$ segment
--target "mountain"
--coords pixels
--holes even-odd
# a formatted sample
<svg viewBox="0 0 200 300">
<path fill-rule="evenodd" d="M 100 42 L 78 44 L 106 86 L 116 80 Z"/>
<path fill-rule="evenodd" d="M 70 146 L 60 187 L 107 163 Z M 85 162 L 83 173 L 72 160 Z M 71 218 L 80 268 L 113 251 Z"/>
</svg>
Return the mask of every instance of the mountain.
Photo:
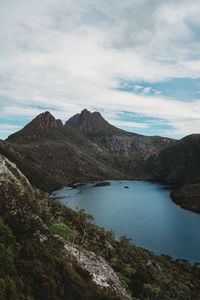
<svg viewBox="0 0 200 300">
<path fill-rule="evenodd" d="M 82 210 L 76 212 L 65 206 L 60 205 L 46 194 L 31 186 L 28 180 L 17 167 L 4 156 L 0 155 L 0 273 L 0 299 L 4 300 L 11 299 L 21 300 L 25 299 L 52 300 L 50 299 L 91 300 L 95 299 L 100 300 L 163 299 L 199 299 L 200 271 L 198 264 L 190 265 L 187 261 L 181 260 L 174 261 L 168 256 L 156 256 L 148 251 L 130 244 L 129 239 L 122 237 L 117 241 L 112 231 L 108 232 L 89 222 L 92 217 Z"/>
<path fill-rule="evenodd" d="M 46 111 L 45 113 L 41 113 L 28 124 L 21 130 L 13 134 L 8 137 L 8 141 L 16 142 L 14 141 L 20 142 L 20 140 L 29 140 L 33 139 L 37 137 L 41 137 L 44 135 L 45 131 L 51 128 L 62 128 L 63 126 L 62 121 L 58 119 L 57 121 L 55 118 L 49 113 L 51 112 Z"/>
<path fill-rule="evenodd" d="M 22 169 L 24 173 L 30 180 L 33 185 L 47 191 L 51 191 L 75 181 L 80 181 L 108 179 L 151 179 L 151 176 L 146 176 L 141 167 L 148 156 L 158 152 L 164 147 L 173 141 L 170 139 L 159 137 L 152 137 L 126 132 L 111 125 L 97 112 L 92 113 L 84 109 L 80 114 L 73 116 L 64 126 L 60 120 L 57 120 L 48 112 L 43 113 L 38 116 L 21 130 L 9 136 L 7 140 L 0 142 L 0 153 L 6 155 Z"/>
<path fill-rule="evenodd" d="M 68 120 L 65 124 L 67 126 L 79 128 L 85 133 L 88 134 L 95 134 L 102 133 L 107 134 L 115 132 L 120 132 L 121 130 L 115 127 L 110 124 L 103 118 L 99 112 L 92 112 L 92 113 L 86 109 L 85 108 L 82 112 L 75 115 Z"/>
<path fill-rule="evenodd" d="M 121 177 L 120 173 L 112 167 L 112 162 L 110 162 L 105 167 L 104 161 L 110 156 L 105 151 L 101 151 L 101 148 L 96 145 L 93 145 L 80 131 L 73 128 L 64 128 L 47 128 L 41 132 L 42 131 L 35 130 L 29 134 L 21 132 L 19 138 L 15 136 L 7 140 L 9 141 L 0 141 L 0 152 L 8 157 L 19 167 L 22 169 L 25 174 L 30 180 L 33 185 L 47 191 L 52 191 L 75 181 L 99 180 L 107 178 L 119 178 Z"/>
<path fill-rule="evenodd" d="M 129 150 L 142 151 L 146 151 L 151 152 L 166 146 L 166 145 L 172 141 L 172 139 L 155 136 L 152 137 L 124 131 L 112 125 L 103 118 L 99 112 L 89 112 L 88 110 L 84 109 L 80 114 L 76 114 L 65 123 L 66 127 L 67 126 L 78 128 L 92 141 L 99 144 L 107 150 L 111 152 L 125 152 Z"/>
<path fill-rule="evenodd" d="M 196 183 L 200 182 L 200 155 L 199 157 L 200 149 L 200 134 L 192 134 L 181 139 L 172 143 L 163 149 L 158 153 L 154 154 L 148 161 L 150 167 L 150 171 L 154 180 L 165 181 L 165 182 L 182 184 L 187 183 Z"/>
<path fill-rule="evenodd" d="M 71 118 L 63 125 L 61 120 L 57 120 L 48 112 L 43 113 L 38 116 L 21 130 L 9 136 L 6 141 L 0 141 L 0 153 L 5 155 L 19 167 L 29 179 L 33 185 L 47 191 L 52 191 L 68 184 L 79 181 L 115 179 L 149 180 L 181 185 L 196 184 L 200 183 L 200 161 L 199 157 L 200 145 L 200 135 L 198 134 L 188 136 L 180 140 L 176 140 L 155 136 L 146 136 L 128 132 L 119 129 L 112 125 L 103 118 L 99 112 L 90 112 L 85 109 Z M 198 210 L 200 206 L 200 199 L 197 198 L 198 192 L 194 188 L 194 194 L 190 188 L 190 201 L 185 201 L 180 195 L 186 194 L 180 192 L 176 201 L 174 196 L 179 194 L 173 192 L 173 200 L 183 206 L 187 203 L 187 209 Z"/>
</svg>

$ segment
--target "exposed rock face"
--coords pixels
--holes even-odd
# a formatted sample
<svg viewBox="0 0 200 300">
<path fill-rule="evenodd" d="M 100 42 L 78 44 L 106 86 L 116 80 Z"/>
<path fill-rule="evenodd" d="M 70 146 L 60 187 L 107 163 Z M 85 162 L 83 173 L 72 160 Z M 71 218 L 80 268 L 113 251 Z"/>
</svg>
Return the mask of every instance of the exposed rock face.
<svg viewBox="0 0 200 300">
<path fill-rule="evenodd" d="M 124 136 L 126 137 L 120 136 L 114 136 L 110 137 L 106 137 L 106 141 L 107 147 L 111 150 L 109 151 L 118 152 L 123 151 L 127 151 L 132 148 L 134 147 L 134 142 L 132 137 Z"/>
<path fill-rule="evenodd" d="M 13 134 L 8 137 L 8 140 L 16 140 L 17 138 L 24 137 L 29 138 L 29 139 L 37 135 L 36 131 L 38 130 L 41 131 L 50 128 L 61 128 L 65 125 L 63 125 L 61 120 L 56 120 L 53 115 L 49 114 L 51 113 L 47 111 L 45 113 L 41 113 L 28 124 L 21 130 L 16 133 Z"/>
<path fill-rule="evenodd" d="M 0 185 L 4 182 L 11 182 L 11 181 L 17 184 L 18 185 L 25 187 L 27 187 L 30 189 L 32 189 L 31 185 L 28 180 L 21 172 L 16 166 L 15 164 L 11 162 L 6 158 L 4 156 L 0 155 Z"/>
<path fill-rule="evenodd" d="M 27 125 L 28 128 L 33 127 L 44 129 L 45 128 L 58 128 L 63 126 L 62 121 L 58 119 L 58 120 L 55 119 L 53 115 L 49 114 L 51 113 L 47 111 L 44 113 L 42 113 L 39 115 L 31 122 Z"/>
<path fill-rule="evenodd" d="M 115 127 L 110 124 L 97 112 L 92 113 L 85 109 L 80 113 L 71 118 L 64 126 L 60 120 L 56 120 L 48 111 L 39 115 L 21 130 L 8 137 L 7 142 L 0 141 L 0 153 L 6 156 L 18 166 L 29 179 L 33 185 L 47 191 L 51 191 L 57 189 L 74 181 L 100 180 L 113 179 L 135 179 L 152 180 L 151 169 L 146 168 L 152 155 L 164 148 L 173 140 L 160 137 L 150 137 L 124 131 Z"/>
<path fill-rule="evenodd" d="M 65 123 L 67 126 L 80 128 L 94 143 L 93 144 L 97 143 L 102 145 L 106 151 L 115 152 L 125 152 L 132 151 L 145 152 L 146 150 L 150 153 L 154 152 L 158 149 L 165 147 L 173 140 L 156 136 L 150 137 L 124 131 L 115 127 L 109 123 L 103 118 L 99 112 L 94 112 L 92 113 L 85 109 L 79 114 L 76 114 Z"/>
<path fill-rule="evenodd" d="M 79 114 L 77 114 L 75 115 L 64 124 L 73 127 L 79 127 L 83 132 L 88 133 L 98 133 L 98 132 L 106 130 L 108 127 L 112 127 L 112 125 L 107 122 L 101 115 L 99 112 L 94 112 L 92 113 L 86 109 L 85 109 Z"/>
<path fill-rule="evenodd" d="M 92 276 L 93 281 L 98 285 L 102 287 L 108 288 L 112 290 L 119 296 L 123 299 L 127 299 L 131 300 L 132 298 L 131 297 L 122 286 L 120 281 L 118 277 L 114 271 L 113 270 L 102 257 L 96 255 L 92 252 L 84 250 L 85 251 L 79 251 L 78 249 L 67 244 L 64 245 L 66 246 L 64 246 L 66 250 L 70 251 L 71 255 L 76 259 L 81 267 L 89 272 Z"/>
</svg>

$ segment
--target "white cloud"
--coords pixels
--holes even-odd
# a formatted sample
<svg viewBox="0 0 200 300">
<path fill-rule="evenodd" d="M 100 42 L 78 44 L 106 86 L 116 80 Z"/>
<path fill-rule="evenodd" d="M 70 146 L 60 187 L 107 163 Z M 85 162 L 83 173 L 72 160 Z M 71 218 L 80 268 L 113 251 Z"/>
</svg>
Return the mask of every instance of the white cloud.
<svg viewBox="0 0 200 300">
<path fill-rule="evenodd" d="M 0 125 L 0 131 L 5 131 L 6 132 L 8 130 L 17 130 L 21 127 L 20 126 L 8 124 L 3 123 L 1 124 Z"/>
<path fill-rule="evenodd" d="M 198 78 L 200 67 L 200 39 L 196 37 L 200 23 L 199 15 L 200 11 L 200 1 L 191 0 L 189 7 L 187 1 L 183 0 L 173 1 L 143 0 L 139 1 L 127 0 L 122 1 L 116 0 L 99 1 L 45 0 L 41 1 L 37 0 L 31 4 L 25 0 L 0 2 L 0 37 L 1 41 L 0 50 L 0 92 L 1 118 L 31 118 L 42 111 L 44 107 L 52 111 L 56 116 L 65 120 L 85 107 L 89 109 L 100 109 L 114 116 L 108 120 L 115 120 L 118 113 L 122 111 L 127 111 L 150 117 L 163 119 L 175 128 L 174 132 L 189 133 L 197 128 L 200 117 L 200 101 L 196 101 L 185 103 L 166 98 L 160 95 L 160 91 L 154 91 L 155 97 L 149 94 L 151 90 L 151 82 L 156 82 L 178 77 Z M 141 85 L 136 85 L 132 88 L 141 95 L 123 92 L 116 90 L 120 85 L 119 78 L 126 81 L 139 81 Z M 142 87 L 144 81 L 149 82 L 149 87 Z"/>
<path fill-rule="evenodd" d="M 140 85 L 135 85 L 134 88 L 135 92 L 136 91 L 143 89 L 144 88 Z"/>
<path fill-rule="evenodd" d="M 163 93 L 160 91 L 155 91 L 155 95 L 159 95 Z"/>
<path fill-rule="evenodd" d="M 152 88 L 150 87 L 145 87 L 143 90 L 144 95 L 145 94 L 149 94 L 151 92 Z"/>
<path fill-rule="evenodd" d="M 0 124 L 0 136 L 1 134 L 2 138 L 6 138 L 6 137 L 14 132 L 15 132 L 21 129 L 21 126 L 19 126 L 3 123 L 5 124 Z"/>
<path fill-rule="evenodd" d="M 148 128 L 149 126 L 149 124 L 147 123 L 143 123 L 127 121 L 114 120 L 110 121 L 112 122 L 112 124 L 118 127 L 124 128 L 122 127 L 124 127 L 132 129 L 137 128 Z"/>
</svg>

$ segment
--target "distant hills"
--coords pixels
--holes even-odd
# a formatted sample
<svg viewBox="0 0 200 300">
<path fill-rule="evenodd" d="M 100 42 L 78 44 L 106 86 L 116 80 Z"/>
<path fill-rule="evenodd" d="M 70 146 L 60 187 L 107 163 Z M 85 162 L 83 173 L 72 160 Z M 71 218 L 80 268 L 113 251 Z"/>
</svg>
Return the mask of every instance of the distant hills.
<svg viewBox="0 0 200 300">
<path fill-rule="evenodd" d="M 109 179 L 128 179 L 162 181 L 163 182 L 181 184 L 198 184 L 200 181 L 200 135 L 198 134 L 188 136 L 180 140 L 175 140 L 157 136 L 146 136 L 128 132 L 119 129 L 112 125 L 103 118 L 99 112 L 90 112 L 85 109 L 82 112 L 75 115 L 63 124 L 61 120 L 57 120 L 48 112 L 40 114 L 21 130 L 9 136 L 6 141 L 0 141 L 0 153 L 5 155 L 19 167 L 29 179 L 33 185 L 47 191 L 51 191 L 76 181 L 98 180 Z"/>
</svg>

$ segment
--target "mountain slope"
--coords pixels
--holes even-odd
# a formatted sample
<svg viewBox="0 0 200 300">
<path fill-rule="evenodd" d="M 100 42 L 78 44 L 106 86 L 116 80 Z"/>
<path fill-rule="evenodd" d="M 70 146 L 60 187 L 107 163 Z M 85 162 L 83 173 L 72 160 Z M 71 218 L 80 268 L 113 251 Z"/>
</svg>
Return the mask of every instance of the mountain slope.
<svg viewBox="0 0 200 300">
<path fill-rule="evenodd" d="M 138 299 L 164 299 L 180 299 L 184 300 L 193 299 L 199 299 L 200 271 L 197 264 L 191 266 L 188 262 L 180 260 L 174 261 L 166 256 L 157 257 L 150 252 L 134 246 L 124 236 L 116 241 L 112 232 L 108 232 L 88 222 L 89 215 L 83 211 L 75 212 L 65 206 L 62 206 L 39 191 L 32 188 L 21 172 L 10 162 L 4 157 L 0 155 L 0 171 L 11 174 L 6 178 L 5 174 L 0 177 L 0 266 L 0 299 L 4 300 L 11 299 L 22 300 L 29 299 L 48 300 L 55 299 L 60 300 L 64 299 L 75 300 L 96 300 Z"/>
<path fill-rule="evenodd" d="M 0 143 L 0 153 L 5 154 L 20 167 L 34 185 L 45 190 L 51 191 L 75 181 L 84 181 L 98 179 L 131 179 L 129 178 L 137 179 L 138 167 L 147 155 L 157 152 L 157 151 L 172 142 L 168 139 L 159 137 L 148 137 L 123 131 L 111 125 L 97 112 L 91 113 L 84 109 L 81 113 L 71 118 L 66 125 L 62 125 L 61 121 L 55 119 L 48 111 L 38 116 L 21 130 L 8 137 L 7 141 Z M 141 177 L 146 179 L 146 174 L 140 173 Z"/>
<path fill-rule="evenodd" d="M 7 141 L 0 141 L 0 153 L 5 155 L 19 167 L 29 179 L 33 185 L 47 191 L 52 191 L 75 181 L 81 181 L 111 179 L 122 179 L 149 180 L 180 184 L 192 184 L 200 182 L 200 160 L 199 156 L 200 146 L 200 135 L 190 135 L 178 141 L 157 136 L 145 136 L 124 131 L 115 127 L 110 124 L 97 112 L 92 113 L 84 109 L 81 113 L 74 116 L 67 121 L 64 126 L 60 120 L 56 120 L 48 111 L 38 116 L 21 130 L 8 137 Z M 190 201 L 187 202 L 187 209 L 194 209 L 198 200 L 196 196 L 197 192 L 192 193 L 191 189 Z M 177 193 L 172 195 L 174 200 L 181 205 L 187 201 L 180 198 L 176 201 L 175 197 Z M 182 191 L 179 195 L 183 195 Z"/>
<path fill-rule="evenodd" d="M 117 299 L 130 299 L 129 295 L 122 287 L 118 277 L 102 258 L 96 256 L 96 262 L 99 262 L 101 268 L 107 266 L 112 274 L 112 278 L 108 276 L 108 280 L 107 289 L 103 290 L 92 281 L 92 270 L 88 274 L 65 250 L 65 246 L 71 246 L 70 237 L 65 236 L 65 240 L 61 241 L 63 233 L 58 231 L 59 221 L 55 214 L 59 211 L 64 215 L 69 214 L 74 221 L 75 227 L 75 219 L 79 217 L 70 210 L 63 208 L 55 203 L 37 190 L 33 189 L 28 181 L 22 173 L 9 160 L 2 156 L 0 156 L 0 222 L 1 231 L 0 234 L 0 299 L 4 300 L 11 299 L 86 299 Z M 62 222 L 60 225 L 73 232 L 73 230 Z M 78 243 L 78 231 L 76 231 L 76 240 Z M 118 282 L 116 290 L 112 289 Z"/>
<path fill-rule="evenodd" d="M 156 149 L 160 149 L 165 146 L 172 141 L 172 139 L 164 138 L 157 136 L 146 136 L 134 133 L 124 131 L 114 126 L 109 123 L 103 118 L 99 112 L 94 112 L 92 113 L 85 109 L 79 114 L 76 114 L 65 123 L 65 125 L 72 127 L 78 128 L 92 141 L 98 144 L 102 147 L 111 152 L 125 152 L 129 150 L 134 151 L 155 151 Z"/>
<path fill-rule="evenodd" d="M 155 180 L 181 184 L 188 183 L 196 183 L 200 182 L 200 134 L 194 134 L 185 137 L 178 141 L 176 141 L 152 156 L 147 160 L 147 165 L 146 171 L 152 174 L 152 178 Z"/>
<path fill-rule="evenodd" d="M 195 183 L 197 184 L 188 184 L 177 187 L 171 192 L 171 197 L 174 202 L 182 207 L 182 208 L 193 211 L 197 213 L 200 213 L 200 183 Z"/>
<path fill-rule="evenodd" d="M 34 185 L 48 191 L 54 190 L 70 183 L 73 181 L 82 181 L 107 178 L 111 177 L 116 178 L 120 178 L 120 173 L 112 168 L 101 163 L 101 159 L 106 160 L 107 158 L 107 154 L 100 150 L 89 141 L 80 133 L 73 129 L 63 128 L 59 131 L 53 128 L 51 128 L 42 132 L 43 136 L 35 134 L 35 137 L 22 142 L 22 137 L 20 137 L 20 142 L 19 143 L 0 142 L 0 152 L 6 155 L 19 166 Z"/>
<path fill-rule="evenodd" d="M 39 138 L 44 136 L 45 135 L 45 131 L 51 128 L 62 128 L 63 126 L 62 122 L 61 120 L 57 120 L 47 111 L 44 113 L 42 113 L 35 118 L 29 123 L 21 130 L 9 136 L 7 140 L 10 141 L 19 143 L 24 141 L 25 139 L 27 143 L 27 141 L 35 138 Z"/>
<path fill-rule="evenodd" d="M 92 112 L 92 113 L 86 109 L 85 108 L 82 112 L 75 115 L 68 120 L 65 124 L 67 126 L 79 128 L 85 133 L 88 134 L 99 134 L 97 133 L 111 134 L 116 132 L 120 132 L 121 130 L 115 127 L 110 124 L 103 118 L 99 112 Z"/>
</svg>

